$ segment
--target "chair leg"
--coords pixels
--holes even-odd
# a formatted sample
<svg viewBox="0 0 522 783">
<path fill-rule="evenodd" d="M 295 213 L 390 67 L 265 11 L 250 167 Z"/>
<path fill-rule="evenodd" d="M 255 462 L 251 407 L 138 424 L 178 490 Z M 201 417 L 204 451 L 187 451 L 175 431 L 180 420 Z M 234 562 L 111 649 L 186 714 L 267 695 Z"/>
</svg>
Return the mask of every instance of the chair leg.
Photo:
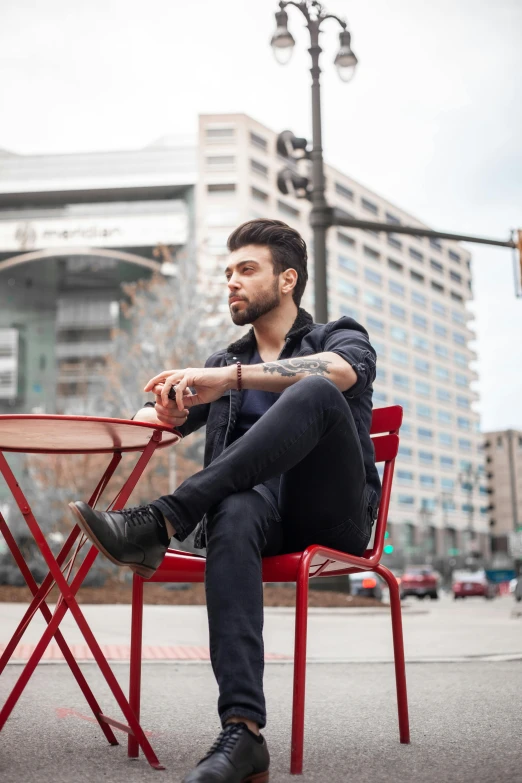
<svg viewBox="0 0 522 783">
<path fill-rule="evenodd" d="M 142 653 L 143 598 L 143 579 L 136 574 L 133 577 L 132 600 L 131 639 L 130 662 L 129 699 L 130 706 L 139 722 L 140 715 L 141 681 Z M 134 735 L 129 734 L 128 741 L 128 757 L 135 758 L 139 757 L 139 745 Z"/>
<path fill-rule="evenodd" d="M 409 744 L 410 737 L 405 662 L 400 593 L 397 581 L 393 574 L 384 566 L 380 564 L 375 570 L 385 579 L 389 587 L 394 654 L 398 712 L 400 743 Z"/>
<path fill-rule="evenodd" d="M 302 774 L 303 764 L 304 740 L 305 694 L 307 633 L 309 575 L 309 559 L 303 556 L 297 577 L 295 635 L 293 697 L 291 753 L 291 763 L 290 770 L 291 774 Z"/>
</svg>

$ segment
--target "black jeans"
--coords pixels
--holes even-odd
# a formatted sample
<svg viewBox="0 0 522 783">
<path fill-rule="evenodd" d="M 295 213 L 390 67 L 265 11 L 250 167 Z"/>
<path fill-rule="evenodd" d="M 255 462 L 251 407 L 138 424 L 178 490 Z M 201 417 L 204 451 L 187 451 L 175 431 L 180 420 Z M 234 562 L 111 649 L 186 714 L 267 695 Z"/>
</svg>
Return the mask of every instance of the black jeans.
<svg viewBox="0 0 522 783">
<path fill-rule="evenodd" d="M 262 727 L 267 723 L 263 687 L 264 656 L 262 635 L 263 623 L 262 556 L 301 550 L 312 544 L 321 544 L 359 555 L 365 550 L 371 535 L 372 516 L 368 508 L 365 471 L 359 438 L 350 408 L 340 391 L 331 381 L 319 376 L 310 376 L 287 388 L 273 406 L 241 438 L 234 442 L 206 468 L 186 480 L 172 495 L 164 496 L 153 503 L 172 523 L 181 541 L 192 531 L 203 515 L 207 514 L 207 547 L 206 586 L 211 658 L 220 693 L 218 709 L 222 723 L 236 714 L 255 721 Z M 280 476 L 278 499 L 272 501 L 274 482 Z"/>
</svg>

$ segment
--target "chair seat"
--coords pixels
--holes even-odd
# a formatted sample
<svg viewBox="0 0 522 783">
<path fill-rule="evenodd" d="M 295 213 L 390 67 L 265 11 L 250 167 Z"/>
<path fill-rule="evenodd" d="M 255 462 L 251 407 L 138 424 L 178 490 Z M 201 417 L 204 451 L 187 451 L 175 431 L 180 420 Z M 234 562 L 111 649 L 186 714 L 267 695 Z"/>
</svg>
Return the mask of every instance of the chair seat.
<svg viewBox="0 0 522 783">
<path fill-rule="evenodd" d="M 168 582 L 172 583 L 193 582 L 204 583 L 206 558 L 199 555 L 169 548 L 162 563 L 155 573 L 147 582 Z M 297 575 L 303 552 L 297 552 L 263 558 L 263 582 L 297 582 Z M 310 570 L 310 578 L 321 576 L 340 576 L 370 568 L 372 564 L 362 561 L 358 567 L 350 566 L 345 562 L 346 555 L 329 550 L 329 558 L 323 554 L 316 554 L 313 558 Z M 365 555 L 371 555 L 371 549 Z"/>
</svg>

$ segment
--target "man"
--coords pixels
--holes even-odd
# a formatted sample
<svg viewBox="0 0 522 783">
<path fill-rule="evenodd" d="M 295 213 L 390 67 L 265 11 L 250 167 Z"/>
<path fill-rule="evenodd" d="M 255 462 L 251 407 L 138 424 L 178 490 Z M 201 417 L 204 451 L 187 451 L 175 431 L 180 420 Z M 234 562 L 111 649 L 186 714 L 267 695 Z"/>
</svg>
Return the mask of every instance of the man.
<svg viewBox="0 0 522 783">
<path fill-rule="evenodd" d="M 223 730 L 207 755 L 184 779 L 184 783 L 263 783 L 268 780 L 269 754 L 260 730 L 267 723 L 263 690 L 263 628 L 262 556 L 301 550 L 312 544 L 321 544 L 359 555 L 366 550 L 380 496 L 380 483 L 369 433 L 376 357 L 365 329 L 348 316 L 322 326 L 299 306 L 307 281 L 307 244 L 296 231 L 278 220 L 252 220 L 238 227 L 228 239 L 229 259 L 226 272 L 231 317 L 236 325 L 253 324 L 246 336 L 210 357 L 203 368 L 166 370 L 149 381 L 144 390 L 155 394 L 155 401 L 138 412 L 134 419 L 178 428 L 184 436 L 206 424 L 205 467 L 172 492 L 147 506 L 106 513 L 96 512 L 80 501 L 71 505 L 80 526 L 99 549 L 114 562 L 148 577 L 159 567 L 172 536 L 182 542 L 203 518 L 198 541 L 207 547 L 206 588 L 212 666 L 219 686 L 218 710 Z"/>
</svg>

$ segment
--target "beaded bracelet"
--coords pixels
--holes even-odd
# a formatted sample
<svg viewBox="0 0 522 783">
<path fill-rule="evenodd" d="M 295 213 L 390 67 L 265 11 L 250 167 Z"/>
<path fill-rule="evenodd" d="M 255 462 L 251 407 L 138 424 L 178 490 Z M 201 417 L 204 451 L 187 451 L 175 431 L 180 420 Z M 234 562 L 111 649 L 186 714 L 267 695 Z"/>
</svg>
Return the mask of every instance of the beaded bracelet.
<svg viewBox="0 0 522 783">
<path fill-rule="evenodd" d="M 242 377 L 241 362 L 237 361 L 236 365 L 237 369 L 237 391 L 242 391 Z"/>
</svg>

